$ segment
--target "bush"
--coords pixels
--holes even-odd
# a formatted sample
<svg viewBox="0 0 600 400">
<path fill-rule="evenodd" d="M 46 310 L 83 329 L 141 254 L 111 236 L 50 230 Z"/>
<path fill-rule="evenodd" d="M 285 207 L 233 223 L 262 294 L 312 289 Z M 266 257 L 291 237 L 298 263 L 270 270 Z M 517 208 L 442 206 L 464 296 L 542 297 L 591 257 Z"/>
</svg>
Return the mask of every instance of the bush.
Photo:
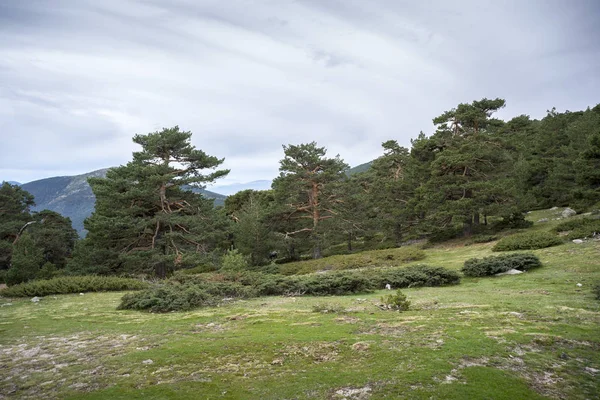
<svg viewBox="0 0 600 400">
<path fill-rule="evenodd" d="M 569 240 L 578 239 L 582 239 L 588 237 L 592 237 L 596 234 L 600 234 L 600 219 L 594 218 L 587 218 L 583 219 L 576 219 L 570 220 L 563 222 L 555 227 L 552 231 L 559 232 L 570 232 L 565 236 Z"/>
<path fill-rule="evenodd" d="M 492 235 L 478 235 L 473 237 L 470 241 L 470 243 L 480 244 L 483 243 L 488 243 L 493 241 L 498 240 L 498 236 Z"/>
<path fill-rule="evenodd" d="M 6 280 L 7 270 L 0 270 L 0 284 L 2 284 L 6 283 Z"/>
<path fill-rule="evenodd" d="M 436 286 L 455 284 L 459 283 L 461 277 L 457 272 L 438 267 L 421 265 L 402 268 L 369 270 L 367 274 L 353 271 L 335 271 L 326 273 L 298 276 L 275 275 L 249 271 L 194 275 L 178 274 L 162 284 L 142 292 L 124 296 L 119 309 L 148 310 L 154 312 L 183 311 L 198 307 L 216 305 L 223 297 L 242 298 L 261 296 L 292 295 L 307 295 L 322 296 L 366 293 L 382 288 L 387 284 L 397 287 Z"/>
<path fill-rule="evenodd" d="M 226 254 L 223 256 L 221 269 L 227 271 L 242 271 L 248 267 L 248 263 L 245 257 L 236 249 L 232 250 L 228 250 Z"/>
<path fill-rule="evenodd" d="M 404 268 L 389 269 L 373 271 L 366 276 L 369 276 L 374 289 L 383 289 L 387 283 L 394 288 L 425 287 L 423 286 L 434 287 L 457 284 L 460 282 L 460 276 L 457 272 L 441 267 L 435 267 L 424 265 L 417 265 Z"/>
<path fill-rule="evenodd" d="M 490 276 L 498 273 L 505 272 L 511 269 L 515 269 L 525 271 L 541 266 L 542 264 L 538 257 L 529 253 L 516 253 L 503 255 L 487 257 L 482 259 L 473 258 L 466 261 L 461 271 L 467 276 L 475 277 Z"/>
<path fill-rule="evenodd" d="M 514 212 L 510 214 L 503 216 L 501 220 L 494 223 L 492 228 L 497 231 L 507 229 L 515 229 L 528 228 L 533 226 L 533 222 L 525 219 L 525 214 L 521 212 Z"/>
<path fill-rule="evenodd" d="M 390 294 L 382 297 L 381 301 L 385 309 L 400 311 L 405 311 L 409 309 L 410 303 L 407 299 L 406 295 L 399 290 L 397 290 L 395 294 Z"/>
<path fill-rule="evenodd" d="M 595 296 L 596 299 L 599 300 L 600 300 L 600 281 L 598 281 L 593 287 L 592 291 Z"/>
<path fill-rule="evenodd" d="M 128 294 L 123 297 L 120 304 L 117 309 L 146 310 L 152 312 L 184 311 L 203 306 L 209 306 L 217 304 L 217 298 L 196 285 L 189 284 L 185 285 L 159 284 L 148 289 L 137 293 Z"/>
<path fill-rule="evenodd" d="M 555 235 L 549 232 L 541 231 L 543 232 L 527 232 L 516 234 L 502 238 L 491 250 L 495 251 L 528 250 L 544 248 L 562 244 L 564 242 Z"/>
<path fill-rule="evenodd" d="M 0 291 L 0 295 L 6 297 L 26 297 L 88 292 L 136 290 L 147 289 L 148 283 L 134 279 L 129 278 L 94 276 L 74 276 L 68 277 L 64 276 L 47 280 L 40 280 L 24 283 L 9 287 Z"/>
</svg>

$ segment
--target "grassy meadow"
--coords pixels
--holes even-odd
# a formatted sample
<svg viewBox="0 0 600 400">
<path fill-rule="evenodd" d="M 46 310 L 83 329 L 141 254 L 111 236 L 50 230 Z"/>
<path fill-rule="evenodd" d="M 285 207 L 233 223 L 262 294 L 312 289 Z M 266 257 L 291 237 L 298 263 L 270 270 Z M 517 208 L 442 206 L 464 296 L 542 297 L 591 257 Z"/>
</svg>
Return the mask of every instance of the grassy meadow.
<svg viewBox="0 0 600 400">
<path fill-rule="evenodd" d="M 600 303 L 590 292 L 594 283 L 600 281 L 600 241 L 587 241 L 582 244 L 569 243 L 532 252 L 542 260 L 544 267 L 519 275 L 483 278 L 464 278 L 459 286 L 403 289 L 412 304 L 409 312 L 382 311 L 377 305 L 384 291 L 363 295 L 332 297 L 271 297 L 225 303 L 218 307 L 178 313 L 158 314 L 115 310 L 124 292 L 47 296 L 36 304 L 27 299 L 0 298 L 0 399 L 362 399 L 600 399 Z M 425 259 L 413 262 L 459 270 L 466 259 L 491 255 L 494 242 L 468 245 L 458 240 L 424 249 Z M 535 224 L 533 230 L 549 230 L 557 221 Z M 553 213 L 545 211 L 531 213 L 528 218 L 535 221 Z"/>
</svg>

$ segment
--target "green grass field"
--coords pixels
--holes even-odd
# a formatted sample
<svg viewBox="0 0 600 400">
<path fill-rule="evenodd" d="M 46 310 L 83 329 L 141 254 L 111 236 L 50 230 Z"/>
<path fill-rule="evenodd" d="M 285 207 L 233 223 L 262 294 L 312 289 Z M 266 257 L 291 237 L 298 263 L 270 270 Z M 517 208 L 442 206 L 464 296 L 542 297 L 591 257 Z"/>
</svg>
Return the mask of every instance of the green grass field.
<svg viewBox="0 0 600 400">
<path fill-rule="evenodd" d="M 600 241 L 589 241 L 582 244 L 571 243 L 535 251 L 545 266 L 520 275 L 488 278 L 466 278 L 456 287 L 404 289 L 413 306 L 406 312 L 381 311 L 376 305 L 383 293 L 337 297 L 275 297 L 233 302 L 219 307 L 181 313 L 157 314 L 115 310 L 123 293 L 47 296 L 36 304 L 27 299 L 0 299 L 0 398 L 39 399 L 61 398 L 76 399 L 421 399 L 600 399 L 600 303 L 591 293 L 592 284 L 600 280 Z M 465 259 L 490 255 L 493 243 L 465 246 L 458 241 L 425 249 L 426 259 L 416 262 L 459 270 Z M 332 313 L 313 312 L 314 305 L 339 311 Z M 532 228 L 550 230 L 553 221 Z M 536 222 L 539 211 L 528 216 Z"/>
</svg>

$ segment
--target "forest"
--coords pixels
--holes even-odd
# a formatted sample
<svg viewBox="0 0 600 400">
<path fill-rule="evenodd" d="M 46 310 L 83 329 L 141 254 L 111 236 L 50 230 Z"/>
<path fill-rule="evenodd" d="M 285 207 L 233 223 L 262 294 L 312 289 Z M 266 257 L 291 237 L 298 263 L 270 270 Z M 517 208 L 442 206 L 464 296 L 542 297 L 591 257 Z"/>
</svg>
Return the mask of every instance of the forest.
<svg viewBox="0 0 600 400">
<path fill-rule="evenodd" d="M 382 154 L 363 171 L 353 171 L 339 155 L 332 156 L 315 142 L 283 145 L 283 157 L 270 191 L 241 191 L 227 198 L 224 207 L 214 207 L 212 201 L 190 191 L 226 176 L 229 171 L 220 168 L 223 159 L 205 153 L 191 144 L 192 133 L 174 127 L 132 138 L 141 147 L 127 164 L 111 169 L 105 178 L 88 179 L 96 198 L 95 212 L 85 222 L 87 236 L 80 240 L 69 219 L 51 211 L 29 212 L 36 199 L 18 186 L 5 183 L 0 187 L 0 280 L 10 285 L 60 276 L 87 275 L 166 278 L 179 270 L 198 273 L 222 270 L 245 270 L 278 274 L 291 262 L 380 249 L 390 249 L 416 243 L 435 243 L 466 236 L 477 242 L 492 241 L 503 230 L 528 227 L 527 211 L 567 206 L 579 213 L 600 209 L 600 105 L 585 110 L 559 112 L 552 108 L 540 121 L 523 114 L 504 122 L 493 115 L 506 105 L 504 99 L 484 99 L 462 103 L 432 119 L 436 130 L 429 134 L 421 132 L 411 142 L 410 150 L 392 139 L 382 143 Z"/>
</svg>

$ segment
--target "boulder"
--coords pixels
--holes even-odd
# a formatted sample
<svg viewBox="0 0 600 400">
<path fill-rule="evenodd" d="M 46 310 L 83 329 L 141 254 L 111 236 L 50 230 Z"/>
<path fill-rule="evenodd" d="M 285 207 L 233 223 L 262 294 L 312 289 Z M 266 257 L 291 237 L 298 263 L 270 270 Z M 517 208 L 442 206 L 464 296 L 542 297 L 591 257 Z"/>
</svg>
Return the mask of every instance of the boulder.
<svg viewBox="0 0 600 400">
<path fill-rule="evenodd" d="M 575 210 L 572 209 L 567 207 L 562 211 L 561 215 L 563 218 L 567 218 L 573 216 L 577 214 Z"/>
<path fill-rule="evenodd" d="M 495 276 L 513 275 L 521 274 L 524 272 L 519 270 L 513 269 L 511 269 L 505 272 L 495 274 Z"/>
<path fill-rule="evenodd" d="M 584 241 L 581 239 L 575 239 L 571 241 L 574 243 L 577 244 L 582 244 Z"/>
<path fill-rule="evenodd" d="M 539 220 L 536 222 L 541 223 L 548 222 L 550 220 L 547 218 L 543 218 Z"/>
<path fill-rule="evenodd" d="M 37 303 L 40 301 L 40 298 L 36 296 L 37 297 L 33 297 L 31 300 L 32 302 Z"/>
</svg>

